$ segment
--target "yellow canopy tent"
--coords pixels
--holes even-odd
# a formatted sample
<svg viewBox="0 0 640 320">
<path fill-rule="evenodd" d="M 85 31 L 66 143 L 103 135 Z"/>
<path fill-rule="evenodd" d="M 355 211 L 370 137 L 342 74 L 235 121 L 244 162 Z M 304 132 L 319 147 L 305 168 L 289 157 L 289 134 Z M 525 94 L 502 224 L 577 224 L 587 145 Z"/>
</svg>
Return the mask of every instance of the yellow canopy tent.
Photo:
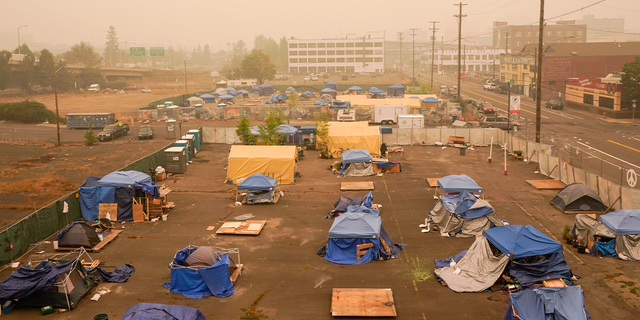
<svg viewBox="0 0 640 320">
<path fill-rule="evenodd" d="M 378 126 L 363 126 L 357 122 L 353 123 L 356 126 L 349 126 L 343 125 L 335 126 L 332 121 L 330 124 L 328 138 L 328 152 L 330 156 L 336 158 L 341 156 L 342 152 L 351 149 L 366 149 L 373 157 L 380 157 L 380 148 L 381 140 Z"/>
<path fill-rule="evenodd" d="M 229 154 L 229 160 L 227 170 L 227 181 L 231 180 L 233 184 L 240 184 L 240 179 L 244 179 L 256 173 L 260 173 L 278 180 L 278 184 L 290 184 L 294 183 L 294 175 L 297 170 L 297 146 L 255 146 L 233 145 Z"/>
</svg>

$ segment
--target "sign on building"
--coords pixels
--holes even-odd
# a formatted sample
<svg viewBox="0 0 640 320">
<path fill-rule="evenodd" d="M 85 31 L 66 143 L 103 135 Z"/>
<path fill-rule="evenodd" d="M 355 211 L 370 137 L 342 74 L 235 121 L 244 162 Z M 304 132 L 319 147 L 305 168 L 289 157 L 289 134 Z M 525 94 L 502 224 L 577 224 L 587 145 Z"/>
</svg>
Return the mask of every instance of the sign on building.
<svg viewBox="0 0 640 320">
<path fill-rule="evenodd" d="M 146 55 L 146 51 L 145 47 L 130 47 L 130 56 L 144 56 Z"/>
<path fill-rule="evenodd" d="M 164 52 L 164 47 L 150 47 L 150 56 L 157 56 L 161 57 L 165 55 Z"/>
</svg>

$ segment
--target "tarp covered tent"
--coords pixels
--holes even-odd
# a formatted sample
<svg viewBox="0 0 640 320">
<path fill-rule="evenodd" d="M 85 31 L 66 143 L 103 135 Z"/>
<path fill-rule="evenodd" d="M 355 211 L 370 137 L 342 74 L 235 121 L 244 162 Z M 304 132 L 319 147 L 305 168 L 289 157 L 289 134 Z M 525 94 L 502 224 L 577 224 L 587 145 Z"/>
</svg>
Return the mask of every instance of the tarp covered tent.
<svg viewBox="0 0 640 320">
<path fill-rule="evenodd" d="M 441 235 L 455 237 L 470 237 L 482 234 L 483 231 L 493 227 L 504 225 L 503 221 L 499 218 L 492 207 L 486 200 L 480 199 L 466 191 L 464 191 L 458 194 L 441 196 L 432 210 L 431 210 L 427 219 L 433 222 L 437 225 Z"/>
<path fill-rule="evenodd" d="M 203 104 L 205 103 L 204 99 L 201 98 L 196 96 L 192 96 L 192 97 L 187 98 L 188 103 L 189 101 L 189 106 L 193 106 L 192 107 L 198 104 Z"/>
<path fill-rule="evenodd" d="M 227 90 L 223 88 L 218 88 L 213 92 L 219 96 L 227 94 Z"/>
<path fill-rule="evenodd" d="M 374 175 L 373 169 L 372 158 L 370 154 L 367 150 L 361 149 L 351 149 L 343 152 L 341 156 L 342 162 L 342 167 L 339 175 L 348 176 L 369 176 Z"/>
<path fill-rule="evenodd" d="M 322 94 L 327 94 L 334 98 L 335 99 L 337 95 L 337 90 L 328 87 L 323 89 L 319 92 Z"/>
<path fill-rule="evenodd" d="M 326 83 L 326 88 L 328 88 L 338 91 L 338 86 L 336 82 L 334 81 L 330 81 Z"/>
<path fill-rule="evenodd" d="M 349 88 L 346 90 L 350 93 L 362 94 L 363 93 L 363 89 L 361 87 L 357 86 L 353 86 Z"/>
<path fill-rule="evenodd" d="M 233 95 L 231 96 L 235 96 L 239 94 L 241 94 L 233 87 L 227 87 L 226 89 L 228 94 Z"/>
<path fill-rule="evenodd" d="M 201 97 L 199 98 L 203 99 L 203 100 L 205 104 L 210 103 L 216 103 L 216 97 L 212 94 L 204 94 L 199 96 Z"/>
<path fill-rule="evenodd" d="M 248 97 L 250 93 L 249 91 L 245 90 L 238 90 L 239 93 L 243 95 L 243 97 Z"/>
<path fill-rule="evenodd" d="M 77 247 L 92 248 L 102 241 L 101 240 L 93 227 L 84 221 L 77 221 L 72 223 L 64 229 L 58 233 L 55 239 L 58 243 L 58 247 L 65 248 L 79 248 Z"/>
<path fill-rule="evenodd" d="M 387 90 L 387 95 L 390 97 L 403 97 L 405 93 L 405 88 L 403 85 L 399 84 L 396 84 L 389 86 Z"/>
<path fill-rule="evenodd" d="M 78 303 L 96 284 L 91 278 L 87 277 L 87 273 L 78 258 L 67 261 L 44 261 L 34 268 L 27 265 L 22 265 L 8 277 L 0 283 L 0 305 L 10 300 L 18 299 L 15 308 L 26 307 L 39 308 L 49 306 L 55 308 L 74 309 Z"/>
<path fill-rule="evenodd" d="M 401 244 L 397 244 L 392 241 L 382 226 L 382 222 L 378 210 L 362 206 L 353 205 L 348 207 L 347 211 L 341 214 L 335 218 L 329 232 L 329 238 L 327 244 L 318 251 L 318 255 L 324 255 L 324 259 L 331 262 L 339 264 L 361 264 L 379 259 L 384 260 L 398 257 L 402 249 L 407 245 Z"/>
<path fill-rule="evenodd" d="M 368 91 L 369 94 L 380 94 L 385 93 L 385 91 L 380 89 L 376 87 L 370 87 Z"/>
<path fill-rule="evenodd" d="M 319 106 L 324 106 L 329 103 L 332 102 L 324 99 L 319 99 L 314 102 L 314 105 Z"/>
<path fill-rule="evenodd" d="M 625 260 L 640 261 L 640 210 L 631 210 L 625 209 L 611 212 L 601 216 L 599 219 L 602 224 L 615 236 L 614 243 L 609 243 L 610 246 L 614 246 L 618 258 Z"/>
<path fill-rule="evenodd" d="M 492 286 L 500 277 L 507 267 L 511 276 L 515 277 L 523 288 L 528 288 L 544 280 L 561 279 L 571 286 L 572 273 L 564 258 L 561 244 L 543 234 L 531 226 L 508 225 L 489 229 L 483 232 L 483 236 L 478 237 L 474 243 L 457 263 L 443 265 L 440 260 L 436 260 L 437 268 L 434 272 L 438 278 L 445 282 L 450 289 L 457 292 L 481 292 Z M 496 248 L 501 253 L 495 254 L 492 248 Z M 450 260 L 454 257 L 445 260 Z"/>
<path fill-rule="evenodd" d="M 285 135 L 286 139 L 285 141 L 291 143 L 297 143 L 299 140 L 299 131 L 296 127 L 286 124 L 282 124 L 277 127 L 277 132 L 281 134 Z"/>
<path fill-rule="evenodd" d="M 223 94 L 219 96 L 219 100 L 224 100 L 231 101 L 235 100 L 234 96 L 229 94 Z"/>
<path fill-rule="evenodd" d="M 273 85 L 264 83 L 266 84 L 259 85 L 258 88 L 258 92 L 259 96 L 269 96 L 274 94 L 274 89 Z"/>
<path fill-rule="evenodd" d="M 346 196 L 341 196 L 334 204 L 334 210 L 331 212 L 334 214 L 339 214 L 343 213 L 347 211 L 349 206 L 354 205 L 359 206 L 363 206 L 371 208 L 372 204 L 372 192 L 370 191 L 366 196 L 360 197 L 355 198 Z"/>
<path fill-rule="evenodd" d="M 206 320 L 206 318 L 202 312 L 196 309 L 184 306 L 174 305 L 167 305 L 152 303 L 137 303 L 126 310 L 120 320 Z"/>
<path fill-rule="evenodd" d="M 283 103 L 289 98 L 287 94 L 285 93 L 284 93 L 277 95 L 273 95 L 269 100 L 265 102 L 266 104 Z"/>
<path fill-rule="evenodd" d="M 260 91 L 258 86 L 254 86 L 251 91 L 254 94 L 259 94 Z"/>
<path fill-rule="evenodd" d="M 509 304 L 503 320 L 591 320 L 591 316 L 584 303 L 584 295 L 581 286 L 570 286 L 568 287 L 543 287 L 532 290 L 526 290 L 510 294 L 509 297 Z"/>
<path fill-rule="evenodd" d="M 226 181 L 236 184 L 240 183 L 238 179 L 245 179 L 256 173 L 260 173 L 275 178 L 279 184 L 291 184 L 295 182 L 294 177 L 297 167 L 297 146 L 255 146 L 233 145 L 230 150 Z"/>
<path fill-rule="evenodd" d="M 171 270 L 170 281 L 162 285 L 173 293 L 181 294 L 188 298 L 199 299 L 206 296 L 227 297 L 233 295 L 236 291 L 233 286 L 230 276 L 233 271 L 236 267 L 234 262 L 230 259 L 229 254 L 230 250 L 211 246 L 202 246 L 183 248 L 177 252 L 169 266 Z"/>
<path fill-rule="evenodd" d="M 464 175 L 450 175 L 440 178 L 437 182 L 438 186 L 442 193 L 446 195 L 451 194 L 455 194 L 460 193 L 464 191 L 474 194 L 483 194 L 483 190 L 473 179 L 468 176 L 463 174 Z"/>
<path fill-rule="evenodd" d="M 255 173 L 247 178 L 238 185 L 238 191 L 243 190 L 247 190 L 246 203 L 248 204 L 269 203 L 273 202 L 277 184 L 277 180 L 259 173 Z"/>
<path fill-rule="evenodd" d="M 342 152 L 352 149 L 363 149 L 369 152 L 372 157 L 380 157 L 380 146 L 381 140 L 379 127 L 375 126 L 369 127 L 367 122 L 329 122 L 328 147 L 329 156 L 336 158 L 341 156 Z"/>
<path fill-rule="evenodd" d="M 587 186 L 581 183 L 573 183 L 566 186 L 556 194 L 556 196 L 551 200 L 551 204 L 555 206 L 559 210 L 564 213 L 570 211 L 597 211 L 602 212 L 606 211 L 606 206 L 604 205 L 602 200 L 596 192 Z"/>
</svg>

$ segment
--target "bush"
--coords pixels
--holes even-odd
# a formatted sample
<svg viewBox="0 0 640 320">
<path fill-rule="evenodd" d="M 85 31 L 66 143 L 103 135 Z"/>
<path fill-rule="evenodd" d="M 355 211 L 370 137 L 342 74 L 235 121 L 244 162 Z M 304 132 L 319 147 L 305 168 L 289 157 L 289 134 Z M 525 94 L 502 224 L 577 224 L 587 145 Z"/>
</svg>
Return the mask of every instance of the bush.
<svg viewBox="0 0 640 320">
<path fill-rule="evenodd" d="M 55 122 L 55 113 L 47 108 L 44 104 L 33 101 L 26 100 L 21 102 L 3 103 L 0 104 L 0 119 L 22 123 L 41 123 L 46 121 Z M 60 118 L 60 123 L 66 123 L 66 119 Z"/>
<path fill-rule="evenodd" d="M 92 123 L 90 120 L 89 126 L 89 130 L 85 133 L 84 138 L 85 138 L 84 145 L 86 146 L 90 146 L 96 143 L 97 143 L 97 139 L 93 131 Z"/>
</svg>

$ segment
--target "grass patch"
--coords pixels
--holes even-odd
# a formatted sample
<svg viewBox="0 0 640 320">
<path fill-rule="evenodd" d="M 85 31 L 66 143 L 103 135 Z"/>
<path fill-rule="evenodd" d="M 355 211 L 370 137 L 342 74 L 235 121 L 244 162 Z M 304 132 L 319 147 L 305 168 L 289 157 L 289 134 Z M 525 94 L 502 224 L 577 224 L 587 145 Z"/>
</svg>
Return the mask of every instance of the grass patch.
<svg viewBox="0 0 640 320">
<path fill-rule="evenodd" d="M 416 282 L 422 282 L 427 280 L 432 277 L 432 273 L 425 267 L 425 262 L 421 261 L 419 257 L 414 257 L 416 258 L 411 258 L 410 263 L 411 261 L 411 271 L 413 278 Z"/>
<path fill-rule="evenodd" d="M 263 314 L 261 310 L 256 310 L 256 306 L 261 299 L 265 296 L 268 291 L 265 291 L 256 298 L 250 306 L 246 308 L 244 308 L 240 309 L 246 313 L 241 317 L 241 319 L 246 320 L 259 320 L 268 318 L 268 316 Z"/>
<path fill-rule="evenodd" d="M 635 287 L 633 287 L 629 289 L 630 293 L 635 294 L 637 294 L 637 289 L 639 288 Z"/>
</svg>

